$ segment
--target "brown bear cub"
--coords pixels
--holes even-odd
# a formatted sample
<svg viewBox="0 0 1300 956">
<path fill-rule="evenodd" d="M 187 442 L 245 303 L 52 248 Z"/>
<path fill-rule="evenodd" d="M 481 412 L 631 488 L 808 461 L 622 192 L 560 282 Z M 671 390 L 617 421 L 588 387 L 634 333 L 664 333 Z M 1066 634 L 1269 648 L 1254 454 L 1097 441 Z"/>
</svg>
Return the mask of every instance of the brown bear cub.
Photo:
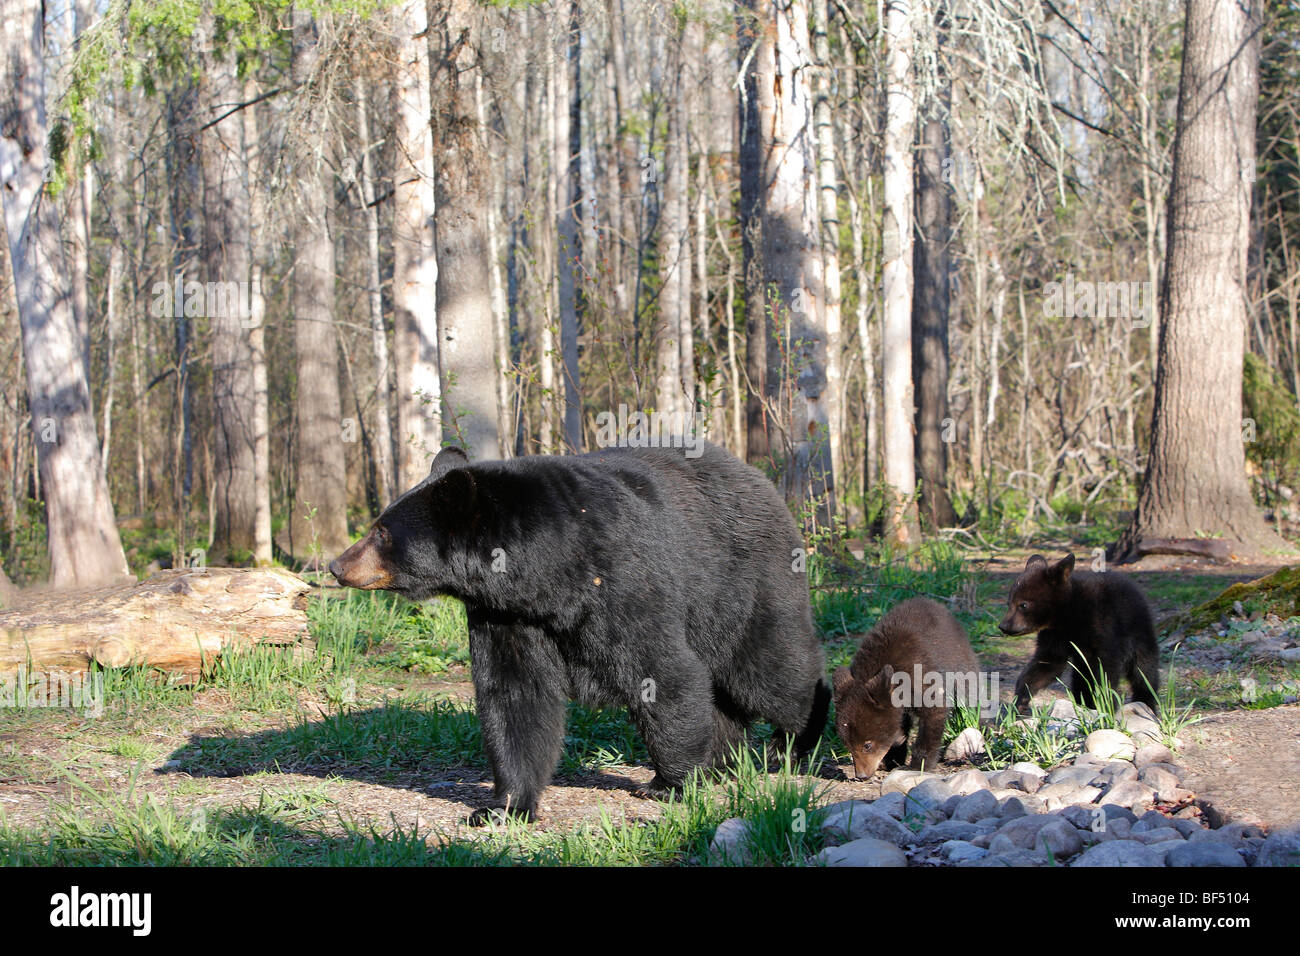
<svg viewBox="0 0 1300 956">
<path fill-rule="evenodd" d="M 1113 693 L 1120 694 L 1121 680 L 1127 680 L 1134 699 L 1155 709 L 1159 683 L 1157 647 L 1151 611 L 1143 592 L 1125 575 L 1113 572 L 1074 571 L 1075 558 L 1072 553 L 1051 566 L 1041 554 L 1030 557 L 1024 571 L 1012 587 L 1008 600 L 1008 613 L 998 627 L 1007 635 L 1019 636 L 1037 632 L 1037 644 L 1033 658 L 1016 680 L 1015 704 L 1020 714 L 1029 714 L 1031 697 L 1069 669 L 1069 686 L 1076 701 L 1087 707 L 1095 707 L 1096 693 L 1093 685 L 1102 674 Z"/>
<path fill-rule="evenodd" d="M 881 618 L 863 640 L 850 666 L 836 669 L 833 680 L 837 732 L 852 756 L 856 779 L 870 778 L 884 760 L 886 768 L 902 764 L 906 758 L 908 733 L 914 717 L 919 726 L 912 749 L 911 768 L 932 769 L 937 763 L 950 703 L 949 690 L 966 687 L 967 693 L 957 695 L 974 703 L 980 668 L 964 630 L 944 606 L 930 599 L 914 598 L 900 603 Z"/>
</svg>

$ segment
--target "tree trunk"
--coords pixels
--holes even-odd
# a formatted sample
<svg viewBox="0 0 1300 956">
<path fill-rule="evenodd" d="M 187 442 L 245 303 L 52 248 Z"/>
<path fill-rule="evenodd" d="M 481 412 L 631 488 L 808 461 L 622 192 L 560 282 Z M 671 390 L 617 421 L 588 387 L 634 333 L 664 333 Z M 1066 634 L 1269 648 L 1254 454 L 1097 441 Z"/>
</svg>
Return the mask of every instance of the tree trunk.
<svg viewBox="0 0 1300 956">
<path fill-rule="evenodd" d="M 253 548 L 253 564 L 260 566 L 270 565 L 273 559 L 272 522 L 270 495 L 270 442 L 268 378 L 265 339 L 265 297 L 263 291 L 262 230 L 265 219 L 265 189 L 261 181 L 262 157 L 256 107 L 242 109 L 247 167 L 250 215 L 249 250 L 249 314 L 247 320 L 252 383 L 253 457 L 253 494 L 255 506 Z M 253 102 L 257 94 L 256 81 L 250 76 L 244 81 L 244 102 Z"/>
<path fill-rule="evenodd" d="M 770 396 L 768 376 L 768 331 L 767 298 L 762 266 L 762 218 L 759 213 L 762 184 L 763 139 L 759 118 L 760 61 L 769 65 L 772 59 L 771 40 L 767 33 L 764 0 L 746 0 L 737 15 L 738 51 L 742 87 L 738 100 L 740 138 L 739 149 L 739 203 L 738 214 L 742 236 L 742 259 L 746 348 L 745 370 L 747 382 L 745 401 L 745 460 L 757 466 L 770 457 L 772 449 L 767 406 Z"/>
<path fill-rule="evenodd" d="M 99 452 L 81 341 L 69 299 L 68 270 L 61 245 L 55 203 L 45 189 L 44 177 L 48 160 L 43 52 L 43 5 L 37 0 L 17 0 L 7 12 L 0 38 L 3 87 L 8 91 L 10 110 L 0 126 L 0 187 L 21 324 L 29 403 L 45 504 L 52 583 L 60 586 L 96 584 L 128 573 Z"/>
<path fill-rule="evenodd" d="M 295 489 L 290 520 L 290 553 L 300 560 L 328 561 L 348 547 L 346 474 L 337 341 L 334 319 L 335 251 L 328 218 L 332 195 L 324 159 L 329 103 L 315 104 L 319 46 L 312 16 L 300 5 L 293 13 L 292 77 L 300 97 L 307 97 L 315 107 L 299 114 L 312 120 L 299 131 L 298 193 L 301 204 L 293 219 L 294 266 L 291 290 L 297 370 L 296 396 Z"/>
<path fill-rule="evenodd" d="M 681 428 L 684 416 L 693 406 L 685 389 L 687 370 L 684 360 L 689 351 L 691 267 L 688 217 L 689 169 L 689 151 L 686 126 L 685 31 L 679 29 L 670 41 L 666 71 L 665 107 L 667 112 L 667 137 L 665 141 L 658 236 L 658 261 L 661 283 L 658 299 L 656 406 L 677 429 Z"/>
<path fill-rule="evenodd" d="M 1247 310 L 1246 290 L 1250 203 L 1255 167 L 1255 126 L 1260 46 L 1259 6 L 1187 0 L 1183 58 L 1168 214 L 1168 244 L 1159 313 L 1162 322 L 1150 454 L 1133 520 L 1112 552 L 1120 561 L 1140 553 L 1142 539 L 1221 537 L 1242 557 L 1286 546 L 1265 524 L 1252 496 L 1245 473 L 1242 409 L 1242 372 Z"/>
<path fill-rule="evenodd" d="M 425 477 L 442 443 L 441 387 L 439 369 L 436 291 L 438 274 L 434 236 L 435 196 L 432 140 L 427 10 L 424 0 L 407 0 L 394 10 L 397 43 L 394 85 L 394 224 L 393 247 L 394 354 L 396 370 L 398 489 L 411 488 Z"/>
<path fill-rule="evenodd" d="M 433 71 L 432 101 L 436 106 L 434 136 L 438 320 L 445 406 L 444 431 L 454 436 L 474 461 L 497 459 L 500 455 L 498 434 L 496 370 L 488 231 L 489 204 L 492 200 L 488 159 L 479 127 L 474 80 L 480 68 L 478 57 L 479 9 L 472 0 L 442 0 L 436 6 L 430 36 Z"/>
<path fill-rule="evenodd" d="M 887 79 L 883 185 L 885 205 L 883 231 L 883 436 L 884 482 L 886 486 L 886 536 L 894 545 L 906 548 L 919 543 L 915 499 L 911 317 L 913 293 L 913 142 L 915 126 L 915 86 L 912 76 L 913 37 L 909 5 L 901 0 L 887 0 L 885 30 Z"/>
<path fill-rule="evenodd" d="M 559 271 L 559 316 L 564 397 L 563 423 L 565 451 L 573 454 L 582 451 L 581 388 L 578 341 L 582 303 L 579 284 L 582 268 L 582 242 L 577 215 L 582 204 L 580 159 L 581 155 L 581 29 L 579 0 L 570 0 L 568 30 L 563 36 L 567 61 L 556 66 L 557 79 L 562 79 L 555 101 L 556 119 L 555 157 L 559 206 L 557 224 Z"/>
<path fill-rule="evenodd" d="M 357 173 L 366 224 L 367 252 L 367 296 L 372 348 L 375 365 L 375 458 L 381 509 L 387 507 L 395 498 L 395 479 L 393 439 L 390 418 L 392 395 L 387 337 L 383 315 L 379 250 L 379 216 L 375 198 L 368 116 L 369 110 L 364 79 L 358 75 L 354 82 L 361 163 Z"/>
<path fill-rule="evenodd" d="M 947 443 L 955 431 L 948 421 L 948 369 L 950 196 L 942 174 L 949 154 L 945 116 L 932 113 L 921 126 L 921 147 L 917 155 L 916 182 L 917 239 L 913 255 L 915 288 L 912 309 L 912 377 L 917 407 L 915 457 L 920 485 L 920 511 L 932 528 L 952 527 L 958 522 L 947 488 Z M 943 109 L 939 102 L 931 102 L 931 110 Z"/>
<path fill-rule="evenodd" d="M 236 74 L 235 52 L 215 49 L 214 22 L 210 12 L 202 17 L 195 40 L 204 67 L 198 74 L 199 157 L 203 184 L 203 259 L 207 289 L 223 291 L 210 297 L 205 309 L 210 321 L 212 350 L 213 454 L 212 491 L 215 519 L 210 561 L 220 565 L 246 562 L 254 554 L 257 532 L 255 457 L 257 430 L 254 409 L 253 363 L 248 332 L 247 295 L 250 278 L 249 244 L 251 236 L 250 196 L 246 184 L 244 121 L 240 112 L 230 113 L 230 106 L 242 98 L 242 85 Z"/>
</svg>

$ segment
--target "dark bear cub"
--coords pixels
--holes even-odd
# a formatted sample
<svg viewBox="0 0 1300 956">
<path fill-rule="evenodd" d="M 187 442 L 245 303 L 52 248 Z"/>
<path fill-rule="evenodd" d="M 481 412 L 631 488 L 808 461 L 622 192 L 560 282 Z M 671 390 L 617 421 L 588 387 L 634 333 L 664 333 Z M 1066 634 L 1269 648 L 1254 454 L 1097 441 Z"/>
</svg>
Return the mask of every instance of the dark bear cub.
<svg viewBox="0 0 1300 956">
<path fill-rule="evenodd" d="M 978 696 L 979 663 L 962 628 L 945 606 L 929 599 L 914 597 L 892 608 L 864 638 L 850 666 L 837 669 L 833 678 L 837 731 L 851 754 L 857 779 L 869 778 L 883 761 L 887 768 L 905 762 L 907 737 L 914 718 L 919 725 L 912 749 L 912 769 L 931 769 L 937 764 L 946 720 L 953 698 L 974 704 Z"/>
<path fill-rule="evenodd" d="M 1012 637 L 1037 632 L 1037 644 L 1033 658 L 1018 677 L 1015 689 L 1015 703 L 1020 714 L 1029 714 L 1031 697 L 1069 669 L 1069 687 L 1075 699 L 1086 707 L 1096 706 L 1095 682 L 1103 675 L 1111 690 L 1119 695 L 1122 681 L 1127 679 L 1133 698 L 1155 709 L 1159 683 L 1157 647 L 1151 611 L 1144 595 L 1134 582 L 1120 573 L 1074 571 L 1075 558 L 1071 553 L 1051 566 L 1041 554 L 1030 557 L 1025 570 L 1014 583 L 1008 599 L 1008 612 L 998 627 Z"/>
<path fill-rule="evenodd" d="M 566 706 L 571 698 L 593 707 L 625 706 L 644 739 L 656 777 L 644 791 L 655 796 L 680 788 L 693 770 L 723 765 L 755 720 L 766 719 L 803 755 L 821 738 L 830 698 L 822 649 L 812 621 L 802 539 L 782 497 L 764 475 L 717 447 L 704 442 L 696 455 L 675 448 L 613 448 L 585 455 L 533 456 L 472 464 L 460 450 L 448 448 L 437 455 L 428 478 L 388 507 L 365 536 L 330 565 L 344 586 L 395 591 L 415 600 L 446 593 L 465 602 L 478 719 L 496 785 L 495 806 L 476 811 L 470 822 L 482 823 L 504 812 L 532 820 L 564 746 Z"/>
</svg>

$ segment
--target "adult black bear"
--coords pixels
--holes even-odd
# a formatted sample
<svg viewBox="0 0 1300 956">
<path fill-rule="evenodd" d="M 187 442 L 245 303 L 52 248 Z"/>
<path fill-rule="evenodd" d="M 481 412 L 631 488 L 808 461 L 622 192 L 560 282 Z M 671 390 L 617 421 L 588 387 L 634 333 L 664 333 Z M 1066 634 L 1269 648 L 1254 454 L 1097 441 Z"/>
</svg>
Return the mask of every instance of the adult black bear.
<svg viewBox="0 0 1300 956">
<path fill-rule="evenodd" d="M 561 753 L 568 698 L 593 706 L 626 706 L 643 737 L 656 773 L 648 792 L 662 794 L 680 786 L 694 768 L 721 764 L 754 719 L 767 718 L 805 754 L 819 738 L 829 706 L 823 651 L 813 629 L 800 535 L 781 497 L 763 474 L 706 443 L 697 458 L 680 449 L 616 448 L 578 456 L 533 456 L 471 465 L 459 448 L 440 451 L 427 478 L 384 511 L 367 534 L 329 566 L 344 586 L 390 589 L 417 601 L 439 592 L 462 599 L 467 607 L 472 671 L 483 738 L 495 777 L 497 802 L 470 817 L 481 824 L 498 808 L 531 820 Z"/>
<path fill-rule="evenodd" d="M 1070 688 L 1077 701 L 1090 708 L 1095 703 L 1095 685 L 1103 676 L 1113 693 L 1119 694 L 1122 680 L 1127 679 L 1134 698 L 1156 710 L 1159 683 L 1158 652 L 1151 611 L 1144 595 L 1135 583 L 1122 573 L 1074 571 L 1075 557 L 1071 553 L 1051 566 L 1042 555 L 1032 555 L 1010 591 L 1007 614 L 998 627 L 1006 634 L 1016 636 L 1037 632 L 1037 642 L 1033 658 L 1016 680 L 1015 701 L 1019 713 L 1028 714 L 1032 696 L 1069 669 Z"/>
</svg>

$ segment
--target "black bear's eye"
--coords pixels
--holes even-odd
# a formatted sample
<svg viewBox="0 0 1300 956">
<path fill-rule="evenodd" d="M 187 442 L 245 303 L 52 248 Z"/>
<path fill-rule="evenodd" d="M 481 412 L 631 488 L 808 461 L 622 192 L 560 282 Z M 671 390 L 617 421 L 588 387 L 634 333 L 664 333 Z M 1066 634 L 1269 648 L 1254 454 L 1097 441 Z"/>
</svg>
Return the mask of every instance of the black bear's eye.
<svg viewBox="0 0 1300 956">
<path fill-rule="evenodd" d="M 1019 606 L 1019 610 L 1023 611 L 1028 610 L 1029 604 L 1026 602 L 1020 602 Z"/>
<path fill-rule="evenodd" d="M 863 752 L 869 752 L 873 749 L 874 745 L 872 742 L 866 742 L 863 746 Z"/>
</svg>

